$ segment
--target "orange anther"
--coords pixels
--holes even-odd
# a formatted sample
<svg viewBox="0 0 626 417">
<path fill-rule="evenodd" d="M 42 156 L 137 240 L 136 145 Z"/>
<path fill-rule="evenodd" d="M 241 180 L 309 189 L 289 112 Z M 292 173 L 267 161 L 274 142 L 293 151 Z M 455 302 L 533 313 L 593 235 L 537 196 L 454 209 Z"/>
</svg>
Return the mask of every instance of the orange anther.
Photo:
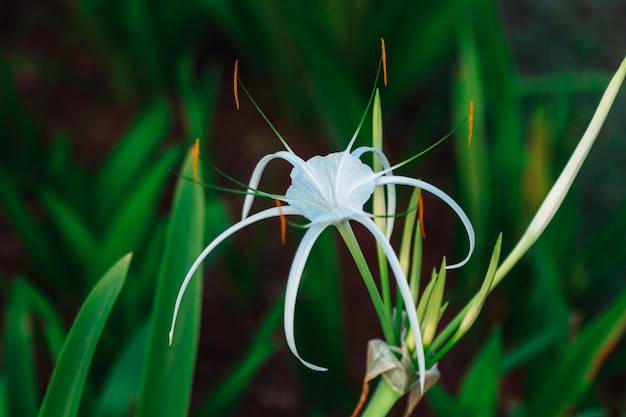
<svg viewBox="0 0 626 417">
<path fill-rule="evenodd" d="M 422 238 L 425 238 L 426 236 L 424 224 L 424 212 L 423 207 L 422 190 L 418 188 L 418 216 Z"/>
<path fill-rule="evenodd" d="M 238 84 L 238 58 L 235 62 L 234 71 L 233 83 L 235 103 L 236 103 L 236 109 L 239 110 L 239 105 Z"/>
<path fill-rule="evenodd" d="M 383 78 L 384 84 L 386 87 L 387 83 L 387 63 L 386 50 L 384 38 L 381 38 L 382 59 L 383 71 Z"/>
<path fill-rule="evenodd" d="M 193 174 L 194 182 L 198 184 L 198 161 L 200 153 L 199 138 L 196 138 L 194 147 L 193 156 Z"/>
<path fill-rule="evenodd" d="M 279 210 L 280 216 L 279 215 L 280 220 L 281 232 L 281 242 L 283 246 L 286 244 L 286 220 L 283 212 L 281 203 L 279 199 L 275 199 L 275 203 Z"/>
<path fill-rule="evenodd" d="M 472 138 L 473 133 L 473 129 L 474 109 L 474 101 L 472 100 L 471 99 L 470 104 L 468 119 L 468 131 L 469 129 L 468 136 L 468 147 L 470 146 Z"/>
</svg>

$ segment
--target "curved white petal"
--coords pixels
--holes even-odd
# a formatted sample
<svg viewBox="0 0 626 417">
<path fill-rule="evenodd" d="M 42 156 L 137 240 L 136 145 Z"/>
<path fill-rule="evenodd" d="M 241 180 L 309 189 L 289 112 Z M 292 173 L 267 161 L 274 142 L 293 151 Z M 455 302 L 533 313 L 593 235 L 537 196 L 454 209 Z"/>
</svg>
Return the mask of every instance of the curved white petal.
<svg viewBox="0 0 626 417">
<path fill-rule="evenodd" d="M 284 317 L 284 330 L 287 343 L 293 355 L 297 357 L 304 365 L 313 370 L 318 371 L 325 371 L 328 369 L 310 363 L 301 358 L 296 347 L 294 327 L 295 310 L 298 288 L 307 259 L 314 244 L 319 236 L 329 224 L 317 223 L 319 224 L 312 224 L 305 234 L 296 252 L 289 274 L 286 290 Z"/>
<path fill-rule="evenodd" d="M 416 307 L 408 283 L 396 254 L 386 237 L 375 223 L 369 217 L 362 215 L 355 215 L 353 219 L 367 228 L 372 234 L 381 246 L 384 251 L 390 266 L 393 272 L 405 305 L 405 310 L 407 314 L 415 342 L 420 382 L 420 386 L 423 392 L 426 374 L 425 356 L 420 327 L 416 311 Z"/>
<path fill-rule="evenodd" d="M 224 240 L 231 235 L 243 228 L 258 221 L 268 218 L 284 215 L 301 215 L 295 208 L 288 206 L 279 208 L 277 207 L 270 208 L 248 217 L 240 221 L 227 229 L 214 239 L 200 254 L 193 263 L 183 281 L 176 299 L 169 336 L 170 344 L 172 339 L 177 316 L 184 293 L 193 275 L 200 265 L 213 249 L 214 249 Z"/>
<path fill-rule="evenodd" d="M 387 225 L 386 232 L 387 240 L 391 238 L 392 233 L 395 222 L 396 198 L 395 185 L 391 183 L 387 185 Z M 386 175 L 392 175 L 391 166 L 387 157 L 380 149 L 373 147 L 363 146 L 356 149 L 351 154 L 359 159 L 365 152 L 371 152 L 377 155 L 380 160 Z"/>
<path fill-rule="evenodd" d="M 467 256 L 461 261 L 455 264 L 447 266 L 446 269 L 453 269 L 458 268 L 466 264 L 470 259 L 474 249 L 475 243 L 475 233 L 472 225 L 468 217 L 460 206 L 453 199 L 440 189 L 424 181 L 408 177 L 398 176 L 383 176 L 376 179 L 375 182 L 378 185 L 382 185 L 392 183 L 399 185 L 406 185 L 419 188 L 429 192 L 437 196 L 449 206 L 453 209 L 465 227 L 468 236 L 469 244 L 469 248 Z"/>
<path fill-rule="evenodd" d="M 275 153 L 266 155 L 262 158 L 259 161 L 255 167 L 252 174 L 248 185 L 249 189 L 252 193 L 246 195 L 242 210 L 242 220 L 246 218 L 250 211 L 255 195 L 253 192 L 257 189 L 262 175 L 267 165 L 271 160 L 278 159 L 282 159 L 295 166 L 298 157 L 294 154 L 286 151 L 280 151 Z"/>
</svg>

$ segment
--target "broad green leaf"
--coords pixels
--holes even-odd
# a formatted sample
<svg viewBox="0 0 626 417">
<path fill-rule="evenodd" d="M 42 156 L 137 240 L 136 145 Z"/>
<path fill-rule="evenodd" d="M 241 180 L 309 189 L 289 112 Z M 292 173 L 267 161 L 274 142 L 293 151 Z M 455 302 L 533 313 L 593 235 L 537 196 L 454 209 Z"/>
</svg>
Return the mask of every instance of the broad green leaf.
<svg viewBox="0 0 626 417">
<path fill-rule="evenodd" d="M 0 203 L 3 213 L 9 221 L 12 227 L 18 234 L 30 257 L 32 264 L 42 272 L 44 276 L 49 276 L 49 271 L 52 270 L 56 272 L 56 276 L 63 278 L 70 276 L 65 265 L 61 262 L 62 258 L 56 250 L 54 246 L 40 230 L 41 226 L 37 224 L 29 214 L 28 207 L 19 192 L 16 185 L 5 172 L 0 169 Z M 62 286 L 68 282 L 56 281 L 55 286 Z"/>
<path fill-rule="evenodd" d="M 202 79 L 194 83 L 194 58 L 188 55 L 179 61 L 177 70 L 178 74 L 178 83 L 179 93 L 182 99 L 184 106 L 184 119 L 187 136 L 194 138 L 205 138 L 209 134 L 209 130 L 212 124 L 212 110 L 216 93 L 217 87 L 218 72 L 213 70 L 206 73 Z"/>
<path fill-rule="evenodd" d="M 540 331 L 533 335 L 526 337 L 523 342 L 519 343 L 510 351 L 506 355 L 503 359 L 502 369 L 504 374 L 514 370 L 522 365 L 529 363 L 535 357 L 539 354 L 555 344 L 567 330 L 568 322 L 548 328 L 547 330 Z"/>
<path fill-rule="evenodd" d="M 58 360 L 40 410 L 39 417 L 75 417 L 78 411 L 89 367 L 98 341 L 111 310 L 124 283 L 132 255 L 128 254 L 120 260 L 106 273 L 86 299 L 68 335 Z"/>
<path fill-rule="evenodd" d="M 523 126 L 522 117 L 523 113 L 521 95 L 519 89 L 519 81 L 498 15 L 496 0 L 481 0 L 474 3 L 468 9 L 471 14 L 466 18 L 474 21 L 475 44 L 483 80 L 490 80 L 483 84 L 485 102 L 481 104 L 483 109 L 491 108 L 494 112 L 489 120 L 493 121 L 493 140 L 490 145 L 491 151 L 488 158 L 492 168 L 490 175 L 490 184 L 486 187 L 492 190 L 507 190 L 522 177 L 524 159 L 519 156 L 524 154 Z M 500 225 L 500 229 L 508 225 L 515 227 L 511 222 L 521 218 L 521 193 L 508 193 L 506 198 L 491 199 L 492 224 Z M 505 235 L 517 235 L 518 229 L 510 233 L 510 228 L 504 228 Z"/>
<path fill-rule="evenodd" d="M 99 198 L 99 204 L 95 205 L 97 219 L 105 219 L 114 208 L 129 191 L 128 187 L 137 179 L 141 171 L 145 169 L 145 164 L 153 156 L 152 152 L 163 139 L 170 122 L 170 110 L 164 101 L 156 101 L 147 107 L 128 130 L 102 168 L 98 177 L 95 182 L 95 189 Z"/>
<path fill-rule="evenodd" d="M 21 290 L 26 300 L 29 311 L 36 317 L 37 321 L 41 326 L 50 357 L 56 361 L 61 351 L 67 335 L 67 331 L 57 310 L 47 298 L 38 290 L 26 281 L 22 281 Z"/>
<path fill-rule="evenodd" d="M 486 186 L 491 180 L 487 127 L 488 104 L 485 100 L 483 77 L 479 52 L 476 45 L 476 39 L 471 19 L 460 19 L 456 27 L 457 40 L 459 52 L 457 75 L 453 82 L 452 95 L 452 126 L 468 117 L 470 109 L 470 102 L 474 102 L 471 127 L 472 133 L 471 144 L 469 136 L 470 123 L 467 124 L 468 140 L 462 137 L 454 141 L 456 156 L 456 170 L 459 186 L 458 191 L 462 198 L 464 209 L 471 219 L 475 229 L 484 232 L 489 231 L 491 211 L 494 207 L 492 199 L 493 188 Z M 473 254 L 474 259 L 486 259 L 489 255 L 487 245 L 477 245 Z M 475 283 L 480 277 L 481 271 L 475 268 L 467 274 L 471 279 L 462 280 L 463 284 L 468 286 Z"/>
<path fill-rule="evenodd" d="M 422 3 L 408 3 L 403 7 L 399 7 L 393 2 L 382 2 L 383 11 L 376 10 L 371 14 L 369 24 L 384 19 L 384 25 L 377 36 L 384 35 L 388 46 L 388 55 L 390 59 L 390 76 L 388 96 L 391 103 L 395 103 L 405 96 L 407 88 L 425 80 L 438 69 L 440 69 L 447 58 L 454 41 L 454 28 L 462 17 L 463 6 L 466 2 L 462 0 L 447 0 L 442 2 Z M 406 54 L 406 51 L 420 51 L 420 53 L 412 53 Z"/>
<path fill-rule="evenodd" d="M 147 341 L 147 325 L 143 325 L 137 330 L 128 344 L 119 356 L 115 364 L 112 365 L 110 372 L 104 384 L 92 417 L 108 417 L 127 416 L 131 415 L 139 388 Z"/>
<path fill-rule="evenodd" d="M 165 153 L 145 170 L 133 184 L 127 184 L 128 194 L 111 209 L 99 250 L 98 258 L 102 260 L 94 268 L 102 270 L 111 259 L 116 259 L 120 254 L 137 248 L 146 237 L 154 222 L 157 212 L 156 208 L 162 195 L 165 182 L 173 166 L 180 156 L 180 149 L 172 149 Z"/>
<path fill-rule="evenodd" d="M 187 415 L 188 411 L 200 329 L 200 318 L 202 287 L 202 267 L 194 276 L 188 286 L 180 308 L 173 338 L 173 344 L 169 346 L 168 336 L 177 295 L 186 273 L 203 248 L 204 189 L 187 178 L 193 178 L 193 149 L 188 154 L 182 169 L 181 177 L 177 183 L 171 219 L 167 230 L 166 245 L 156 285 L 156 292 L 150 322 L 147 353 L 139 394 L 136 417 L 182 417 Z"/>
<path fill-rule="evenodd" d="M 61 240 L 60 245 L 63 246 L 67 253 L 80 269 L 80 271 L 89 277 L 85 281 L 90 284 L 96 277 L 93 277 L 91 267 L 96 249 L 95 240 L 91 230 L 75 207 L 51 190 L 45 190 L 40 193 L 40 197 L 42 201 L 46 206 L 49 216 Z"/>
<path fill-rule="evenodd" d="M 141 80 L 154 89 L 164 86 L 162 70 L 167 66 L 163 55 L 164 51 L 160 46 L 159 38 L 160 32 L 156 29 L 157 23 L 152 19 L 156 18 L 154 5 L 144 1 L 135 1 L 133 2 L 125 2 L 122 15 L 120 17 L 120 22 L 127 41 L 127 51 L 130 56 L 128 59 L 134 59 L 136 65 L 141 68 L 141 72 L 145 79 Z M 157 22 L 163 22 L 159 18 Z"/>
<path fill-rule="evenodd" d="M 463 410 L 463 416 L 484 417 L 495 416 L 498 402 L 500 372 L 502 365 L 502 345 L 500 331 L 497 329 L 492 332 L 491 337 L 472 365 L 467 374 L 460 390 L 459 403 Z"/>
<path fill-rule="evenodd" d="M 603 313 L 585 326 L 576 342 L 564 352 L 560 359 L 541 381 L 529 381 L 534 384 L 539 384 L 536 390 L 538 394 L 530 400 L 524 415 L 529 416 L 545 415 L 550 416 L 565 416 L 592 384 L 603 362 L 626 331 L 626 291 L 624 291 Z"/>
<path fill-rule="evenodd" d="M 247 351 L 243 358 L 225 378 L 217 384 L 216 388 L 194 416 L 199 417 L 223 416 L 230 415 L 237 405 L 238 401 L 251 384 L 254 376 L 261 366 L 265 364 L 282 346 L 276 343 L 273 336 L 282 318 L 284 300 L 280 299 L 272 308 L 262 322 Z"/>
<path fill-rule="evenodd" d="M 7 383 L 6 378 L 4 374 L 0 372 L 0 415 L 5 416 L 10 416 L 8 401 L 8 394 Z"/>
<path fill-rule="evenodd" d="M 457 400 L 453 399 L 451 395 L 446 391 L 442 383 L 438 383 L 431 387 L 426 396 L 427 401 L 437 417 L 458 417 L 464 415 Z"/>
<path fill-rule="evenodd" d="M 4 367 L 7 380 L 7 399 L 10 416 L 33 417 L 37 415 L 37 407 L 40 400 L 37 385 L 33 347 L 33 325 L 32 318 L 29 312 L 27 296 L 24 292 L 24 280 L 17 279 L 13 284 L 9 294 L 6 317 L 6 328 L 3 341 L 5 362 Z"/>
</svg>

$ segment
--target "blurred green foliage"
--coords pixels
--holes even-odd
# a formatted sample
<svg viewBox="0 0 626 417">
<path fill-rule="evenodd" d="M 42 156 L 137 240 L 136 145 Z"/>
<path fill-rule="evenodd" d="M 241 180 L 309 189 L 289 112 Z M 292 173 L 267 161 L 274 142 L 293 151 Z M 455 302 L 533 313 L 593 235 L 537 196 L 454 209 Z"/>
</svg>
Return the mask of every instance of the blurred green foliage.
<svg viewBox="0 0 626 417">
<path fill-rule="evenodd" d="M 165 346 L 172 294 L 192 257 L 229 221 L 222 198 L 213 192 L 188 197 L 202 189 L 189 183 L 189 165 L 179 179 L 173 212 L 162 208 L 183 158 L 183 144 L 202 137 L 205 155 L 216 162 L 213 124 L 231 87 L 229 70 L 235 58 L 240 58 L 242 78 L 265 98 L 260 104 L 282 114 L 276 125 L 297 123 L 308 137 L 320 137 L 330 152 L 347 143 L 364 108 L 378 61 L 381 35 L 386 40 L 391 83 L 381 91 L 391 153 L 398 161 L 429 145 L 466 117 L 470 99 L 475 101 L 473 145 L 468 149 L 462 134 L 420 160 L 421 175 L 437 174 L 469 214 L 479 235 L 475 261 L 455 277 L 449 310 L 453 311 L 477 289 L 493 243 L 500 230 L 504 236 L 503 251 L 509 250 L 564 164 L 590 114 L 578 108 L 581 93 L 595 101 L 609 79 L 608 74 L 554 74 L 533 78 L 519 75 L 506 41 L 495 0 L 450 0 L 428 3 L 379 1 L 302 3 L 295 1 L 160 0 L 156 1 L 65 1 L 59 14 L 52 4 L 31 9 L 14 5 L 21 14 L 14 33 L 1 35 L 15 44 L 0 59 L 0 210 L 28 260 L 16 278 L 0 270 L 4 316 L 3 365 L 0 374 L 0 415 L 34 416 L 40 408 L 48 376 L 41 362 L 58 365 L 48 393 L 77 383 L 83 395 L 72 396 L 71 407 L 82 415 L 122 416 L 134 409 L 143 414 L 187 415 L 188 411 L 204 416 L 236 414 L 239 398 L 255 388 L 254 377 L 285 343 L 274 337 L 282 306 L 279 300 L 262 312 L 255 336 L 236 337 L 250 346 L 237 358 L 225 362 L 202 351 L 203 363 L 217 364 L 223 375 L 213 374 L 214 389 L 208 394 L 191 388 L 200 328 L 200 278 L 188 298 L 193 300 L 185 331 L 184 352 Z M 581 238 L 580 225 L 588 221 L 579 194 L 567 198 L 555 221 L 527 259 L 506 281 L 496 300 L 507 309 L 494 320 L 504 322 L 486 344 L 479 340 L 491 332 L 485 320 L 469 335 L 468 344 L 486 345 L 468 371 L 458 396 L 445 392 L 446 373 L 428 399 L 439 416 L 461 411 L 490 416 L 496 406 L 510 414 L 510 404 L 495 403 L 507 377 L 521 384 L 514 415 L 562 414 L 564 409 L 624 411 L 624 404 L 603 403 L 599 394 L 612 378 L 624 375 L 624 355 L 607 355 L 623 334 L 624 277 L 610 274 L 625 262 L 623 236 L 626 202 L 600 214 L 599 227 Z M 74 145 L 82 140 L 69 129 L 49 131 L 49 120 L 38 120 L 16 81 L 24 59 L 21 26 L 37 20 L 63 39 L 69 39 L 96 56 L 116 106 L 137 109 L 120 137 L 111 138 L 101 165 L 89 167 Z M 302 340 L 335 365 L 331 379 L 297 369 L 298 408 L 308 415 L 345 415 L 358 398 L 359 381 L 355 381 L 352 345 L 347 338 L 357 330 L 347 328 L 346 288 L 332 239 L 325 237 L 319 241 L 305 277 L 298 327 L 316 329 Z M 67 329 L 83 299 L 89 306 L 106 270 L 128 252 L 134 252 L 131 268 L 116 278 L 125 283 L 110 314 L 100 315 L 98 325 L 109 323 L 89 347 L 72 345 L 72 330 L 87 334 L 79 317 L 67 336 Z M 249 315 L 263 277 L 236 277 L 256 271 L 256 266 L 240 267 L 240 254 L 230 247 L 223 252 L 230 261 L 225 273 L 234 307 Z M 93 355 L 93 369 L 76 382 L 69 381 L 63 349 Z M 204 327 L 208 339 L 231 337 L 242 332 L 234 319 L 228 335 L 216 334 Z M 429 236 L 439 233 L 436 216 L 426 211 Z M 454 250 L 429 249 L 429 238 L 423 244 L 438 259 Z M 368 329 L 362 340 L 376 336 L 377 324 L 360 325 Z M 571 323 L 578 309 L 587 317 L 581 326 Z M 41 77 L 50 82 L 64 75 L 58 72 Z M 98 106 L 98 97 L 89 97 L 84 106 Z M 59 415 L 46 405 L 39 415 Z M 494 390 L 478 390 L 487 379 Z M 46 19 L 45 10 L 53 10 L 57 19 Z M 599 372 L 604 360 L 613 372 Z M 510 373 L 523 366 L 525 377 Z M 550 384 L 564 388 L 557 392 L 548 390 Z M 287 138 L 294 147 L 304 140 Z M 370 142 L 367 131 L 360 140 Z"/>
</svg>

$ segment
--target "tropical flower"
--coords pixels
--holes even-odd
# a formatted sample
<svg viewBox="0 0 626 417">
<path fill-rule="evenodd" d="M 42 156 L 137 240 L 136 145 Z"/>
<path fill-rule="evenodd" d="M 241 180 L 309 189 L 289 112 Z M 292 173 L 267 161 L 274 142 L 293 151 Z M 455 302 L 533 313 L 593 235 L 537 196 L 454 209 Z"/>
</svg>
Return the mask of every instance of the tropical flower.
<svg viewBox="0 0 626 417">
<path fill-rule="evenodd" d="M 361 224 L 371 233 L 383 249 L 402 295 L 410 327 L 416 343 L 416 352 L 421 385 L 423 389 L 426 374 L 424 349 L 415 305 L 408 283 L 397 256 L 389 241 L 393 227 L 395 215 L 395 185 L 403 185 L 419 188 L 434 194 L 450 206 L 464 224 L 469 240 L 469 248 L 467 256 L 459 262 L 446 267 L 450 269 L 461 267 L 469 260 L 475 244 L 474 230 L 466 214 L 454 200 L 438 188 L 421 180 L 404 176 L 393 175 L 393 170 L 413 159 L 402 162 L 392 167 L 384 153 L 378 148 L 364 146 L 352 149 L 362 124 L 363 118 L 345 150 L 322 156 L 315 156 L 305 161 L 296 154 L 270 123 L 286 149 L 262 157 L 255 167 L 247 187 L 248 191 L 244 201 L 241 220 L 216 237 L 201 253 L 190 268 L 179 291 L 174 310 L 169 338 L 171 343 L 177 315 L 184 292 L 195 271 L 207 256 L 225 239 L 246 226 L 267 218 L 287 216 L 303 216 L 309 221 L 306 232 L 296 251 L 287 281 L 284 315 L 284 332 L 289 349 L 303 364 L 313 370 L 322 371 L 327 369 L 311 363 L 303 359 L 298 352 L 294 332 L 294 319 L 298 288 L 307 259 L 315 242 L 322 232 L 330 226 L 344 227 L 351 221 Z M 284 195 L 274 195 L 257 190 L 262 174 L 270 161 L 281 159 L 292 165 L 291 184 Z M 377 187 L 385 187 L 388 194 L 386 234 L 373 221 L 374 215 L 365 211 L 363 207 L 369 201 Z M 271 197 L 289 205 L 269 208 L 250 215 L 250 211 L 255 196 Z M 366 153 L 375 153 L 382 163 L 382 169 L 376 172 L 359 159 Z"/>
</svg>

